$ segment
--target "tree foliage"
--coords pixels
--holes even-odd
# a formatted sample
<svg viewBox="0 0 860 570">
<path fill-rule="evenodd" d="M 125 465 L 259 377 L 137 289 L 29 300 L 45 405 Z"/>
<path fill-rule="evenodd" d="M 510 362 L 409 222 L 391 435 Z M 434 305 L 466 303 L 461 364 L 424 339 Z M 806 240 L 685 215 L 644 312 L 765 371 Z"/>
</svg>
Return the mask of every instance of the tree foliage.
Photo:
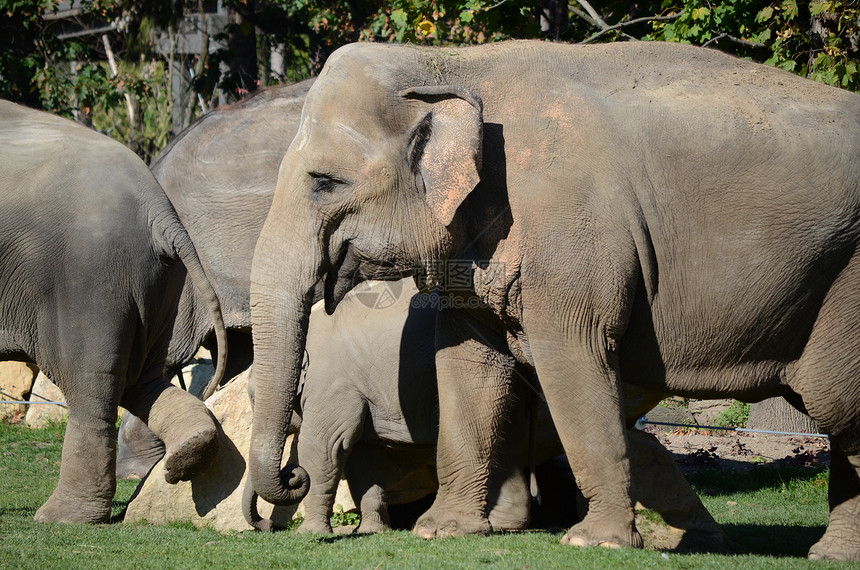
<svg viewBox="0 0 860 570">
<path fill-rule="evenodd" d="M 374 0 L 218 0 L 231 16 L 226 27 L 206 29 L 206 14 L 214 12 L 217 0 L 64 0 L 0 0 L 0 97 L 75 118 L 117 138 L 148 159 L 162 147 L 170 136 L 189 123 L 195 116 L 221 103 L 233 101 L 262 85 L 295 81 L 317 73 L 331 52 L 351 41 L 404 42 L 426 45 L 476 44 L 514 38 L 538 38 L 570 42 L 595 42 L 649 40 L 683 42 L 715 48 L 781 68 L 824 83 L 856 91 L 860 90 L 858 63 L 860 47 L 860 0 L 573 0 L 395 0 L 387 3 Z M 173 53 L 177 37 L 195 16 L 195 26 L 204 28 L 208 49 L 198 54 Z M 59 8 L 79 10 L 74 19 L 86 33 L 69 33 L 55 14 Z M 181 100 L 170 89 L 179 80 Z M 116 58 L 115 70 L 108 63 L 109 50 Z"/>
<path fill-rule="evenodd" d="M 715 47 L 805 76 L 823 83 L 856 91 L 860 90 L 860 77 L 857 73 L 860 54 L 860 1 L 820 0 L 805 2 L 794 0 L 765 1 L 759 0 L 723 0 L 719 2 L 706 2 L 702 0 L 664 0 L 660 10 L 681 14 L 675 21 L 656 23 L 649 39 L 682 42 Z"/>
</svg>

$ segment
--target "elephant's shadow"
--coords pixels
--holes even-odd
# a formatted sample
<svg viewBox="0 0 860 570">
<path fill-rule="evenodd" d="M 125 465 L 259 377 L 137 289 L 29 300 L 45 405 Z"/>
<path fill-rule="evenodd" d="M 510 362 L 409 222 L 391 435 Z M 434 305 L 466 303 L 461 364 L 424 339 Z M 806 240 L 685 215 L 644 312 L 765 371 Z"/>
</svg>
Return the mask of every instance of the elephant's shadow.
<svg viewBox="0 0 860 570">
<path fill-rule="evenodd" d="M 821 539 L 826 529 L 824 525 L 805 526 L 789 525 L 776 525 L 766 526 L 759 524 L 741 524 L 723 523 L 721 526 L 738 547 L 740 552 L 757 555 L 770 556 L 779 558 L 792 557 L 805 558 L 811 546 Z"/>
</svg>

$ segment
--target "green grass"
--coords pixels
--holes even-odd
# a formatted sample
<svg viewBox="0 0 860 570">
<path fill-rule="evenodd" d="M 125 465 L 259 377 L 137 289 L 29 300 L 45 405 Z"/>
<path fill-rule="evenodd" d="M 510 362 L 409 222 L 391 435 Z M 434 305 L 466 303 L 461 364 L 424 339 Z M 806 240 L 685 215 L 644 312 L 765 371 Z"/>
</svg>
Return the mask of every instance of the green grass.
<svg viewBox="0 0 860 570">
<path fill-rule="evenodd" d="M 850 566 L 806 561 L 805 552 L 823 532 L 827 519 L 825 474 L 811 470 L 778 470 L 762 467 L 741 475 L 703 471 L 690 478 L 705 503 L 730 536 L 746 553 L 736 555 L 686 555 L 634 550 L 575 549 L 559 545 L 563 531 L 516 533 L 423 542 L 408 532 L 393 532 L 372 536 L 334 536 L 312 537 L 283 532 L 268 536 L 251 532 L 226 535 L 188 525 L 157 526 L 119 523 L 94 526 L 39 524 L 32 520 L 35 511 L 50 494 L 59 474 L 62 426 L 37 431 L 0 423 L 0 474 L 3 484 L 0 494 L 0 568 L 172 568 L 405 568 L 637 568 L 825 568 Z M 134 482 L 120 481 L 114 505 L 114 516 L 120 515 L 135 487 Z"/>
<path fill-rule="evenodd" d="M 749 419 L 750 409 L 750 404 L 734 400 L 729 407 L 720 414 L 714 421 L 714 425 L 720 427 L 745 427 Z"/>
</svg>

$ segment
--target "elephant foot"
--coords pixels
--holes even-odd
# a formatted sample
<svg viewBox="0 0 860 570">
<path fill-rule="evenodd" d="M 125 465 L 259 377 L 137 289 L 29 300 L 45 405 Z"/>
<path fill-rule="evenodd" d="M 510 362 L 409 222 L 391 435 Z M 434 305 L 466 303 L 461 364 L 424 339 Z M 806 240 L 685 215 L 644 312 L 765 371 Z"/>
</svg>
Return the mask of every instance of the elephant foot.
<svg viewBox="0 0 860 570">
<path fill-rule="evenodd" d="M 455 512 L 438 508 L 434 505 L 430 510 L 419 518 L 413 530 L 414 534 L 425 539 L 441 538 L 451 536 L 462 536 L 474 534 L 486 535 L 492 533 L 492 526 L 487 518 L 471 514 Z"/>
<path fill-rule="evenodd" d="M 141 479 L 146 476 L 155 465 L 165 456 L 165 444 L 147 427 L 144 422 L 129 412 L 124 417 L 119 429 L 116 464 L 116 479 Z"/>
<path fill-rule="evenodd" d="M 328 519 L 307 518 L 307 516 L 296 530 L 296 532 L 304 534 L 332 534 L 333 530 Z"/>
<path fill-rule="evenodd" d="M 847 456 L 833 438 L 834 443 L 831 449 L 829 501 L 831 509 L 828 526 L 822 538 L 810 548 L 808 555 L 810 559 L 842 560 L 860 562 L 860 455 Z"/>
<path fill-rule="evenodd" d="M 822 538 L 809 549 L 808 558 L 812 560 L 831 560 L 860 562 L 860 535 L 855 528 L 844 528 L 840 529 L 834 527 L 832 520 L 830 525 Z"/>
<path fill-rule="evenodd" d="M 50 523 L 54 522 L 80 524 L 93 524 L 106 523 L 110 521 L 112 499 L 83 499 L 79 497 L 67 496 L 63 493 L 55 491 L 51 496 L 37 511 L 34 517 L 35 522 Z"/>
<path fill-rule="evenodd" d="M 491 511 L 488 517 L 493 531 L 518 531 L 528 529 L 530 522 L 528 506 L 519 512 L 514 512 L 508 513 L 495 509 Z"/>
<path fill-rule="evenodd" d="M 360 523 L 356 530 L 356 534 L 372 534 L 390 530 L 390 526 L 379 512 L 372 511 L 366 513 L 362 510 Z"/>
<path fill-rule="evenodd" d="M 145 477 L 164 455 L 163 448 L 159 453 L 155 453 L 131 457 L 127 456 L 117 458 L 116 471 L 116 475 L 117 479 L 141 479 Z"/>
<path fill-rule="evenodd" d="M 588 514 L 583 521 L 573 526 L 561 540 L 562 544 L 580 547 L 597 546 L 608 548 L 621 548 L 625 547 L 642 548 L 643 544 L 641 536 L 633 524 L 618 523 L 606 521 L 599 521 L 589 520 Z"/>
<path fill-rule="evenodd" d="M 165 480 L 170 484 L 174 484 L 180 481 L 189 480 L 205 471 L 214 459 L 220 445 L 218 430 L 214 426 L 204 429 L 187 438 L 173 450 L 168 450 L 165 460 Z"/>
</svg>

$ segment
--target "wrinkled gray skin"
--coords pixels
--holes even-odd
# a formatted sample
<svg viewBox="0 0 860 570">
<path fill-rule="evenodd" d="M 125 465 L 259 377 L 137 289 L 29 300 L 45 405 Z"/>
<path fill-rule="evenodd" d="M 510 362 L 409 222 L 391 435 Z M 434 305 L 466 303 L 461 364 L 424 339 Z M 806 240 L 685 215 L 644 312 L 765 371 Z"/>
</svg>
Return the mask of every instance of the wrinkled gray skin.
<svg viewBox="0 0 860 570">
<path fill-rule="evenodd" d="M 312 309 L 307 343 L 308 363 L 300 384 L 299 409 L 298 459 L 310 476 L 310 489 L 303 502 L 305 516 L 299 532 L 331 533 L 330 519 L 340 478 L 345 477 L 362 518 L 357 533 L 377 532 L 390 528 L 389 506 L 410 503 L 436 492 L 436 444 L 438 429 L 438 397 L 436 387 L 434 334 L 437 296 L 418 294 L 412 279 L 390 282 L 367 282 L 356 287 L 343 299 L 334 315 L 326 315 L 320 302 Z M 520 530 L 529 527 L 531 502 L 526 471 L 563 452 L 545 406 L 539 404 L 539 387 L 529 371 L 520 369 L 514 387 L 519 403 L 503 427 L 504 448 L 493 464 L 487 499 L 488 519 L 496 530 Z M 682 549 L 726 550 L 728 540 L 676 467 L 670 453 L 652 436 L 638 432 L 632 435 L 634 498 L 648 508 L 660 513 L 669 525 L 688 531 Z M 271 524 L 250 516 L 249 521 L 260 529 Z M 575 513 L 575 505 L 568 504 L 567 513 Z M 532 425 L 528 413 L 537 413 Z M 533 443 L 528 426 L 534 430 Z"/>
<path fill-rule="evenodd" d="M 292 402 L 298 383 L 314 284 L 324 280 L 327 311 L 334 311 L 356 272 L 390 279 L 424 267 L 423 285 L 445 284 L 443 260 L 466 260 L 475 286 L 451 293 L 462 302 L 477 297 L 488 307 L 441 310 L 437 324 L 437 368 L 440 404 L 436 501 L 414 528 L 423 537 L 491 531 L 486 515 L 486 471 L 509 407 L 514 364 L 534 367 L 578 484 L 589 504 L 588 515 L 569 530 L 562 542 L 573 545 L 641 546 L 630 498 L 630 461 L 619 380 L 654 391 L 701 398 L 732 397 L 750 402 L 781 395 L 808 413 L 831 438 L 830 523 L 809 557 L 860 560 L 860 258 L 860 97 L 711 50 L 653 42 L 584 46 L 515 41 L 474 48 L 441 49 L 371 44 L 346 46 L 333 54 L 306 98 L 301 129 L 284 160 L 272 208 L 257 244 L 250 282 L 257 396 L 249 466 L 252 483 L 263 499 L 277 504 L 295 500 L 302 469 L 279 470 Z"/>
<path fill-rule="evenodd" d="M 34 518 L 44 522 L 101 523 L 109 520 L 115 488 L 116 421 L 118 404 L 140 416 L 167 445 L 166 478 L 170 483 L 188 479 L 207 467 L 218 447 L 217 425 L 201 401 L 169 384 L 163 373 L 168 344 L 186 271 L 197 286 L 215 324 L 222 355 L 226 357 L 225 330 L 218 302 L 192 244 L 173 207 L 143 162 L 123 145 L 65 119 L 0 100 L 0 306 L 0 360 L 19 360 L 36 364 L 66 395 L 69 412 L 58 485 Z M 221 358 L 214 382 L 220 380 L 226 363 Z"/>
<path fill-rule="evenodd" d="M 253 359 L 249 298 L 251 262 L 256 241 L 273 197 L 279 165 L 298 128 L 302 103 L 313 79 L 295 84 L 267 89 L 240 103 L 220 107 L 200 119 L 177 136 L 152 163 L 151 170 L 173 204 L 192 241 L 218 295 L 228 330 L 230 351 L 225 379 L 229 380 L 250 365 Z M 168 376 L 172 376 L 191 360 L 201 345 L 214 350 L 212 339 L 213 325 L 208 309 L 193 281 L 186 278 L 167 356 Z M 120 427 L 117 474 L 121 478 L 144 477 L 164 454 L 162 442 L 133 415 L 126 415 Z"/>
</svg>

